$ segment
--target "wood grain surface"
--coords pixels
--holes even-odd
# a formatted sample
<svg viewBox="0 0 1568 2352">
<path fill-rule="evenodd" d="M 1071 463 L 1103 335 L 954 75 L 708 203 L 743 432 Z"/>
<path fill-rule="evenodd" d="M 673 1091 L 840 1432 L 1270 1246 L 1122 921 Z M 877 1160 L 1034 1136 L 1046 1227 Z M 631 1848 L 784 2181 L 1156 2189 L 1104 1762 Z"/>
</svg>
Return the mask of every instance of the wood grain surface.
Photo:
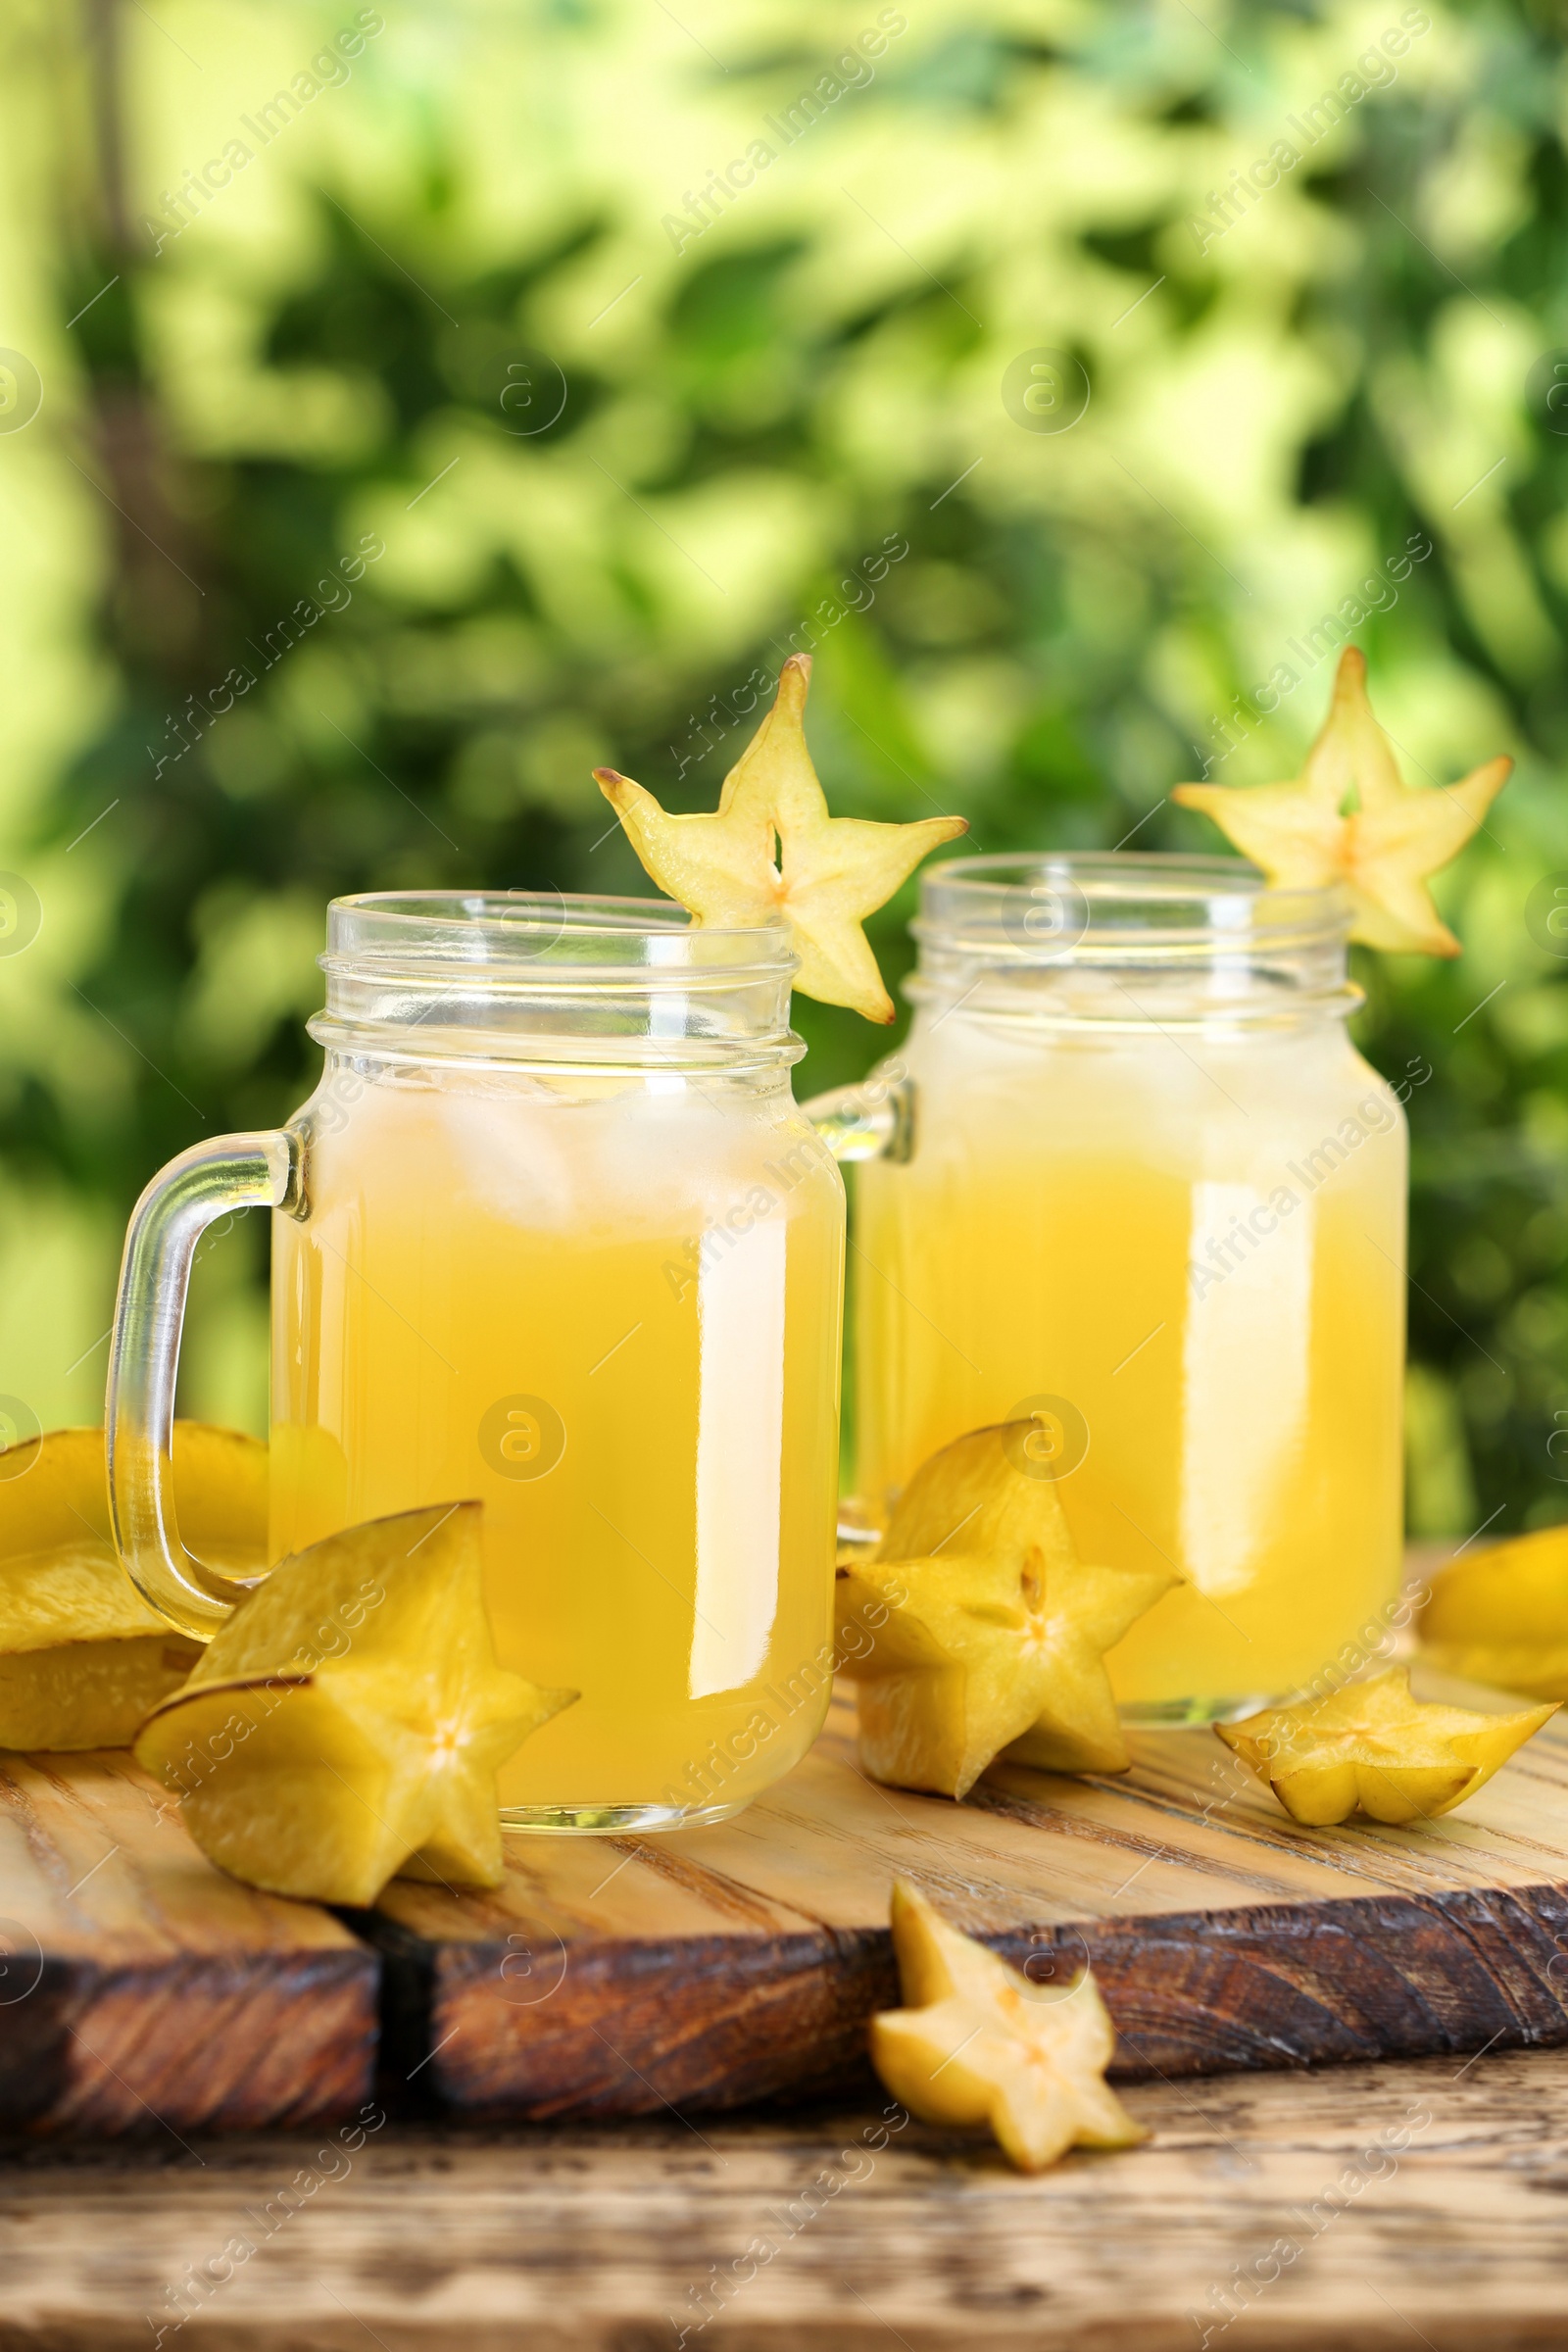
<svg viewBox="0 0 1568 2352">
<path fill-rule="evenodd" d="M 856 2097 L 867 2091 L 866 2019 L 899 1997 L 886 1921 L 892 1879 L 903 1873 L 1044 1983 L 1093 1965 L 1121 2036 L 1116 2070 L 1123 2081 L 1568 2040 L 1568 1735 L 1551 1726 L 1460 1813 L 1409 1829 L 1300 1830 L 1208 1732 L 1141 1734 L 1132 1774 L 1087 1781 L 999 1767 L 960 1805 L 876 1788 L 857 1769 L 851 1708 L 837 1702 L 822 1740 L 800 1768 L 735 1822 L 662 1838 L 510 1839 L 507 1883 L 491 1896 L 394 1882 L 375 1913 L 329 1914 L 243 1888 L 204 1862 L 161 1793 L 125 1755 L 9 1759 L 0 1770 L 0 2129 L 188 2134 L 341 2117 L 370 2096 L 379 2030 L 395 2095 L 469 2118 L 567 2120 L 723 2109 L 765 2097 Z"/>
<path fill-rule="evenodd" d="M 0 2352 L 1528 2352 L 1568 2343 L 1568 2054 L 1541 2053 L 1135 2084 L 1127 2100 L 1156 2136 L 1127 2153 L 1072 2156 L 1038 2180 L 1012 2176 L 993 2150 L 864 2108 L 743 2119 L 676 2117 L 594 2127 L 386 2127 L 362 2133 L 204 2142 L 195 2153 L 40 2147 L 0 2163 Z"/>
<path fill-rule="evenodd" d="M 455 2110 L 478 2116 L 578 2117 L 657 2113 L 663 2102 L 711 2110 L 766 2096 L 854 2095 L 865 2086 L 865 2020 L 898 1997 L 886 1922 L 893 1877 L 908 1875 L 955 1919 L 1047 1982 L 1092 1962 L 1120 2034 L 1122 2080 L 1568 2040 L 1568 1735 L 1553 1724 L 1460 1813 L 1410 1828 L 1299 1829 L 1208 1731 L 1140 1734 L 1131 1775 L 1079 1781 L 1006 1766 L 993 1770 L 962 1805 L 878 1788 L 856 1766 L 851 1708 L 837 1701 L 821 1741 L 791 1776 L 732 1823 L 651 1839 L 510 1839 L 507 1884 L 490 1897 L 394 1882 L 368 1927 L 387 1960 L 391 2047 L 406 2068 L 427 2059 L 427 2087 Z"/>
<path fill-rule="evenodd" d="M 303 2124 L 347 2113 L 370 2095 L 376 2054 L 378 1967 L 373 1954 L 325 1912 L 245 1888 L 209 1864 L 193 1845 L 164 1793 L 122 1751 L 93 1755 L 0 1758 L 0 2126 L 36 2132 L 143 2132 L 169 2137 L 205 2130 Z"/>
</svg>

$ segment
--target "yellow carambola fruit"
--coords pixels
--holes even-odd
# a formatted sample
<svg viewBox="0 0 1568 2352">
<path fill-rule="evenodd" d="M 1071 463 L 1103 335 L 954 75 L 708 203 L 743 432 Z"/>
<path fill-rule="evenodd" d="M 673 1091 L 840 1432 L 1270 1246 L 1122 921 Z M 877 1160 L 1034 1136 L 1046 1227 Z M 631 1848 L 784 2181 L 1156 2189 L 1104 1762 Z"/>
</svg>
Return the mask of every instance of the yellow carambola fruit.
<svg viewBox="0 0 1568 2352">
<path fill-rule="evenodd" d="M 490 1886 L 504 1875 L 495 1772 L 528 1735 L 575 1698 L 576 1691 L 541 1690 L 498 1665 L 481 1591 L 480 1504 L 469 1501 L 402 1513 L 333 1535 L 282 1562 L 220 1630 L 185 1686 L 153 1713 L 134 1744 L 138 1762 L 180 1795 L 185 1824 L 202 1851 L 234 1877 L 271 1891 L 332 1903 L 368 1905 L 395 1874 Z"/>
<path fill-rule="evenodd" d="M 1365 656 L 1349 646 L 1341 655 L 1329 716 L 1296 781 L 1243 788 L 1185 782 L 1172 790 L 1176 803 L 1203 810 L 1277 888 L 1314 888 L 1339 883 L 1354 908 L 1351 937 L 1379 949 L 1452 956 L 1460 944 L 1441 919 L 1425 879 L 1449 862 L 1475 831 L 1511 771 L 1512 760 L 1499 755 L 1452 785 L 1419 791 L 1404 785 L 1390 742 L 1374 717 L 1366 692 Z"/>
<path fill-rule="evenodd" d="M 1025 1419 L 971 1432 L 925 1460 L 903 1493 L 874 1560 L 838 1568 L 839 1648 L 845 1674 L 858 1684 L 859 1755 L 867 1775 L 881 1783 L 962 1797 L 998 1754 L 1040 1768 L 1070 1772 L 1118 1772 L 1130 1762 L 1102 1655 L 1178 1578 L 1175 1570 L 1137 1571 L 1079 1562 L 1054 1479 L 1042 1474 L 1029 1443 L 1038 1425 Z"/>
<path fill-rule="evenodd" d="M 1455 1562 L 1436 1576 L 1419 1625 L 1426 1659 L 1444 1671 L 1539 1698 L 1568 1699 L 1568 1525 L 1560 1525 L 1501 1543 Z"/>
<path fill-rule="evenodd" d="M 1503 1716 L 1416 1701 L 1409 1691 L 1409 1669 L 1398 1666 L 1362 1682 L 1349 1684 L 1326 1698 L 1261 1712 L 1240 1722 L 1214 1726 L 1217 1736 L 1265 1780 L 1292 1818 L 1307 1826 L 1330 1826 L 1360 1812 L 1382 1823 L 1398 1825 L 1446 1813 L 1480 1788 L 1556 1711 L 1554 1703 Z"/>
<path fill-rule="evenodd" d="M 740 760 L 724 778 L 717 812 L 669 815 L 646 789 L 609 767 L 593 771 L 653 881 L 705 926 L 753 925 L 784 920 L 801 960 L 794 987 L 822 1001 L 849 1006 L 877 1022 L 890 1022 L 896 1013 L 860 923 L 885 904 L 930 849 L 966 831 L 968 821 L 956 815 L 896 824 L 832 818 L 806 742 L 803 723 L 811 658 L 795 654 L 782 666 L 774 705 Z"/>
<path fill-rule="evenodd" d="M 148 1710 L 183 1682 L 202 1650 L 147 1605 L 118 1559 L 111 1539 L 103 1430 L 82 1428 L 55 1431 L 6 1451 L 0 1483 L 0 1748 L 71 1751 L 129 1744 Z M 221 1574 L 240 1581 L 265 1572 L 268 1523 L 268 1448 L 253 1437 L 206 1425 L 176 1422 L 172 1449 L 176 1513 L 186 1545 Z"/>
<path fill-rule="evenodd" d="M 873 2017 L 870 2047 L 875 2069 L 892 2095 L 926 2123 L 988 2127 L 1016 2168 L 1032 2173 L 1044 2170 L 1074 2145 L 1121 2149 L 1149 2136 L 1102 2080 L 1114 2050 L 1114 2030 L 1088 1970 L 1066 1986 L 1038 1986 L 993 1952 L 953 1927 L 912 1885 L 900 1880 L 893 1888 L 892 1929 L 905 2007 Z"/>
</svg>

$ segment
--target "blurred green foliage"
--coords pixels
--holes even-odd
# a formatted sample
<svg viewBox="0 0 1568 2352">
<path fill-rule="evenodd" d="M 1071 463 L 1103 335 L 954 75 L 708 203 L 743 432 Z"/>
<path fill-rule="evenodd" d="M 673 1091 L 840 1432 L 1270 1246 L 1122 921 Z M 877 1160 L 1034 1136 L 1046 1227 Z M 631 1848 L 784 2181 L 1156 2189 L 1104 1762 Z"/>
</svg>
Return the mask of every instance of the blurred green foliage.
<svg viewBox="0 0 1568 2352">
<path fill-rule="evenodd" d="M 460 0 L 365 12 L 211 0 L 20 0 L 0 34 L 5 342 L 40 370 L 41 413 L 0 438 L 7 755 L 0 848 L 43 905 L 37 942 L 0 962 L 0 1333 L 4 1385 L 49 1420 L 97 1413 L 118 1231 L 139 1185 L 196 1136 L 276 1121 L 309 1090 L 323 901 L 361 887 L 468 882 L 621 891 L 645 886 L 588 773 L 608 760 L 685 807 L 708 806 L 746 733 L 744 682 L 814 639 L 813 746 L 836 808 L 885 818 L 960 808 L 978 846 L 1218 846 L 1164 797 L 1206 760 L 1230 783 L 1292 774 L 1323 712 L 1331 667 L 1286 650 L 1329 613 L 1368 648 L 1375 700 L 1415 779 L 1441 783 L 1507 748 L 1520 773 L 1439 895 L 1467 951 L 1454 967 L 1390 958 L 1365 971 L 1364 1051 L 1409 1091 L 1414 1150 L 1410 1495 L 1418 1530 L 1514 1529 L 1564 1515 L 1568 1456 L 1568 990 L 1543 909 L 1567 856 L 1567 420 L 1550 408 L 1551 354 L 1568 340 L 1568 82 L 1556 15 L 1540 5 L 1283 7 L 1256 0 L 936 0 L 904 13 L 851 0 L 647 9 L 642 0 Z M 192 1314 L 186 1392 L 200 1410 L 263 1418 L 262 1236 L 239 1229 L 212 1249 Z M 1001 397 L 1008 364 L 1039 347 L 1072 356 L 1093 395 L 1070 431 L 1025 430 Z M 801 1003 L 812 1090 L 854 1076 L 887 1046 L 855 1017 Z M 1227 222 L 1215 200 L 1280 138 L 1301 158 Z M 700 227 L 690 200 L 760 139 L 780 151 Z M 876 929 L 890 978 L 906 964 L 909 893 Z M 1266 720 L 1245 697 L 1290 662 L 1305 673 Z M 1329 89 L 1345 119 L 1308 143 L 1301 114 Z M 1385 567 L 1411 541 L 1432 549 L 1396 590 Z M 786 144 L 780 114 L 810 89 L 817 112 Z"/>
</svg>

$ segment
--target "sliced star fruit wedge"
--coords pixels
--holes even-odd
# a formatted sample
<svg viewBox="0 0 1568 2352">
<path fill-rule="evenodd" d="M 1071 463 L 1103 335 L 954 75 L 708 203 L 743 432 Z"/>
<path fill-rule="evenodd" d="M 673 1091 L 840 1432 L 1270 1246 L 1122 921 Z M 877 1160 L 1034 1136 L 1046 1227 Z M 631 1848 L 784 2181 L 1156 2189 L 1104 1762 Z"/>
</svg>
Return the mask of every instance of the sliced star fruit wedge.
<svg viewBox="0 0 1568 2352">
<path fill-rule="evenodd" d="M 1029 1446 L 1038 1424 L 1022 1419 L 968 1433 L 924 1461 L 901 1495 L 874 1560 L 837 1567 L 838 1645 L 845 1675 L 858 1684 L 859 1757 L 868 1777 L 888 1785 L 962 1797 L 996 1757 L 1063 1772 L 1119 1772 L 1131 1763 L 1102 1656 L 1179 1577 L 1174 1570 L 1138 1571 L 1080 1562 L 1053 1478 L 1041 1474 Z"/>
<path fill-rule="evenodd" d="M 913 1885 L 899 1880 L 892 1890 L 892 1930 L 905 2006 L 872 2019 L 870 2045 L 873 2065 L 888 2090 L 919 2119 L 937 2125 L 987 2126 L 1014 2166 L 1027 2173 L 1042 2172 L 1074 2146 L 1122 2149 L 1149 2137 L 1103 2080 L 1114 2051 L 1115 2032 L 1089 1970 L 1064 1986 L 1039 1986 L 993 1952 L 947 1922 Z"/>
<path fill-rule="evenodd" d="M 1313 1701 L 1260 1712 L 1240 1722 L 1214 1726 L 1217 1736 L 1262 1778 L 1294 1820 L 1307 1826 L 1335 1826 L 1358 1812 L 1383 1824 L 1400 1825 L 1445 1814 L 1473 1794 L 1557 1711 L 1554 1703 L 1501 1716 L 1415 1700 L 1409 1690 L 1409 1668 L 1396 1667 Z"/>
<path fill-rule="evenodd" d="M 111 1538 L 104 1435 L 97 1427 L 53 1431 L 5 1452 L 0 1480 L 0 1748 L 68 1751 L 129 1745 L 148 1711 L 183 1682 L 202 1654 L 200 1645 L 173 1630 L 141 1596 L 116 1555 Z M 241 1583 L 266 1572 L 268 1533 L 268 1448 L 242 1433 L 196 1423 L 175 1422 L 172 1452 L 176 1511 L 186 1544 L 220 1574 Z"/>
<path fill-rule="evenodd" d="M 1453 1563 L 1436 1576 L 1419 1626 L 1427 1662 L 1455 1675 L 1542 1699 L 1568 1699 L 1568 1525 L 1560 1525 L 1501 1543 Z"/>
<path fill-rule="evenodd" d="M 880 1023 L 892 1022 L 896 1012 L 861 926 L 864 918 L 882 906 L 930 850 L 967 830 L 967 819 L 945 815 L 903 825 L 832 818 L 806 742 L 803 726 L 811 657 L 794 654 L 781 668 L 774 705 L 722 786 L 718 809 L 714 813 L 668 814 L 645 788 L 609 767 L 593 771 L 655 885 L 687 908 L 698 926 L 787 924 L 801 961 L 793 986 L 822 1002 L 848 1006 Z"/>
<path fill-rule="evenodd" d="M 1287 889 L 1342 884 L 1355 908 L 1351 937 L 1379 949 L 1455 956 L 1461 945 L 1438 914 L 1426 879 L 1451 860 L 1479 826 L 1512 769 L 1512 760 L 1499 755 L 1451 786 L 1421 791 L 1404 785 L 1390 741 L 1374 717 L 1366 692 L 1366 662 L 1358 648 L 1347 647 L 1340 658 L 1330 714 L 1296 781 L 1246 788 L 1185 783 L 1173 788 L 1172 799 L 1208 814 L 1241 853 L 1261 868 L 1272 885 Z"/>
<path fill-rule="evenodd" d="M 184 1821 L 200 1849 L 233 1877 L 270 1891 L 330 1903 L 368 1905 L 395 1874 L 464 1885 L 496 1886 L 504 1875 L 495 1773 L 524 1740 L 579 1694 L 539 1688 L 498 1665 L 481 1588 L 480 1504 L 466 1502 L 408 1511 L 331 1536 L 280 1563 L 220 1630 L 184 1687 L 152 1714 L 134 1744 L 137 1761 L 180 1797 Z"/>
</svg>

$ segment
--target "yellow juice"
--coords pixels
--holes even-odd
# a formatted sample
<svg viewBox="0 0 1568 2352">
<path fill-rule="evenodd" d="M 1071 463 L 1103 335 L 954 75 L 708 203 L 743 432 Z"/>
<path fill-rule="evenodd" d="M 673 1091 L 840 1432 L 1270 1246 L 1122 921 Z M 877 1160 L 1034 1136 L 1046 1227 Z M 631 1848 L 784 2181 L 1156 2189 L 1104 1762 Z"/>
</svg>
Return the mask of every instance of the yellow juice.
<svg viewBox="0 0 1568 2352">
<path fill-rule="evenodd" d="M 533 1737 L 500 1775 L 503 1809 L 660 1806 L 700 1812 L 736 1807 L 802 1754 L 819 1728 L 829 1690 L 843 1205 L 839 1173 L 795 1108 L 785 1080 L 384 1074 L 362 1090 L 329 1073 L 312 1114 L 307 1219 L 274 1218 L 273 1557 L 345 1525 L 430 1502 L 479 1496 L 485 1507 L 487 1599 L 501 1661 L 541 1685 L 578 1688 L 581 1698 Z"/>
<path fill-rule="evenodd" d="M 856 1229 L 860 1493 L 878 1513 L 922 1458 L 966 1429 L 1041 1406 L 1040 1460 L 1053 1470 L 1081 1556 L 1134 1567 L 1173 1562 L 1188 1578 L 1135 1628 L 1109 1660 L 1118 1698 L 1139 1709 L 1202 1714 L 1305 1686 L 1342 1653 L 1363 1656 L 1383 1632 L 1399 1574 L 1405 1147 L 1398 1103 L 1347 1044 L 1337 1021 L 1225 1037 L 1008 1032 L 961 1017 L 917 1027 L 907 1054 L 919 1093 L 916 1151 L 907 1166 L 871 1162 L 858 1169 Z"/>
</svg>

